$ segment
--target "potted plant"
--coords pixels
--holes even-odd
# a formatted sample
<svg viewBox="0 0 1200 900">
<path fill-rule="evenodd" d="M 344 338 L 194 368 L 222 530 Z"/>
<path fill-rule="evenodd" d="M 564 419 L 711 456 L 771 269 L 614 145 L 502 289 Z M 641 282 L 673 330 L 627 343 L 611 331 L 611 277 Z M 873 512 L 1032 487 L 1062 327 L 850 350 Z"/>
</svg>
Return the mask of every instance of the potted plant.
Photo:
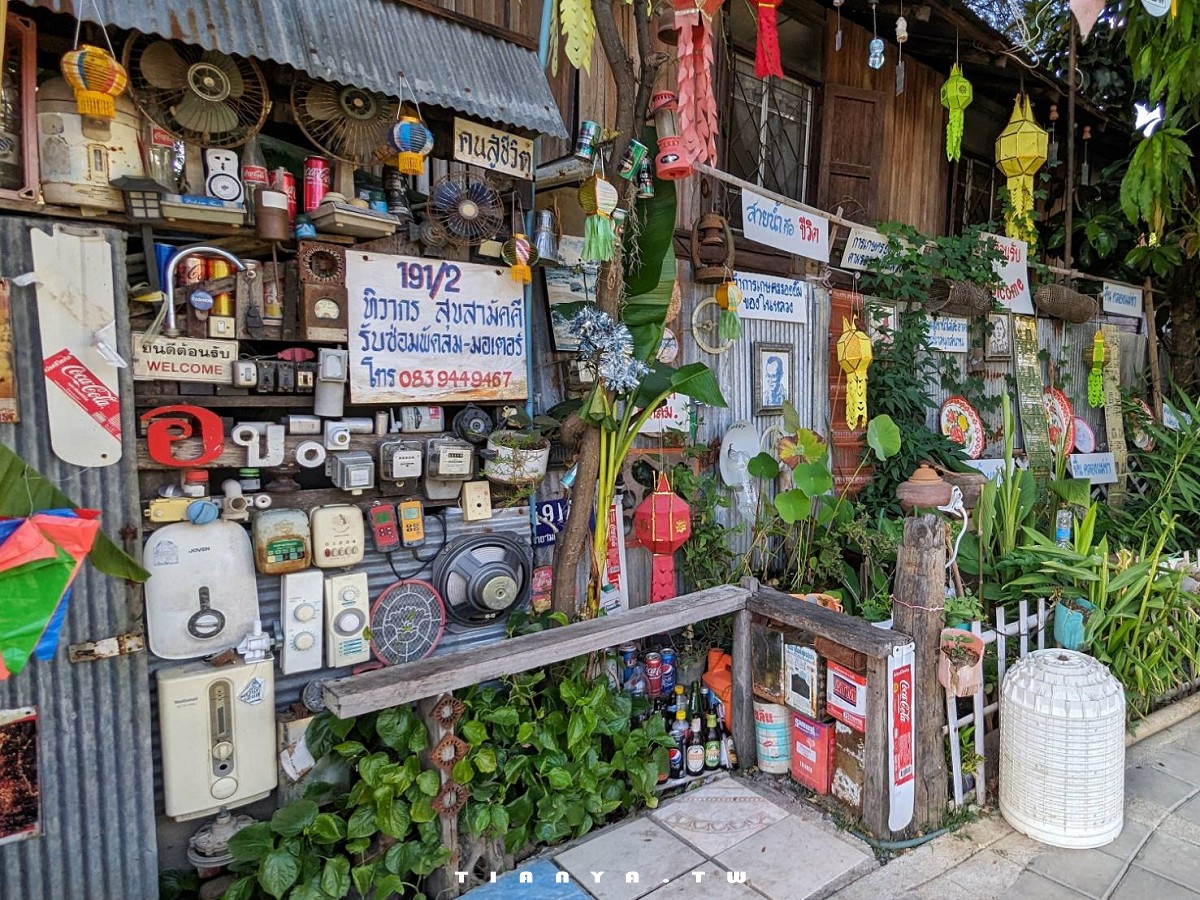
<svg viewBox="0 0 1200 900">
<path fill-rule="evenodd" d="M 485 459 L 484 474 L 488 480 L 504 484 L 521 485 L 536 484 L 544 478 L 548 467 L 551 442 L 544 432 L 559 425 L 558 421 L 546 416 L 529 417 L 524 411 L 516 410 L 504 419 L 505 427 L 493 432 L 488 438 L 486 447 L 480 454 Z"/>
<path fill-rule="evenodd" d="M 1085 637 L 1087 621 L 1095 610 L 1094 604 L 1080 597 L 1066 598 L 1059 596 L 1054 609 L 1054 636 L 1059 647 L 1069 650 L 1082 650 L 1087 642 Z"/>
<path fill-rule="evenodd" d="M 944 622 L 947 628 L 970 630 L 972 622 L 980 620 L 983 615 L 982 603 L 969 589 L 963 596 L 954 595 L 946 597 L 944 612 Z"/>
<path fill-rule="evenodd" d="M 982 638 L 974 633 L 952 628 L 942 630 L 938 669 L 938 682 L 959 697 L 973 696 L 983 686 L 983 667 L 984 645 Z"/>
</svg>

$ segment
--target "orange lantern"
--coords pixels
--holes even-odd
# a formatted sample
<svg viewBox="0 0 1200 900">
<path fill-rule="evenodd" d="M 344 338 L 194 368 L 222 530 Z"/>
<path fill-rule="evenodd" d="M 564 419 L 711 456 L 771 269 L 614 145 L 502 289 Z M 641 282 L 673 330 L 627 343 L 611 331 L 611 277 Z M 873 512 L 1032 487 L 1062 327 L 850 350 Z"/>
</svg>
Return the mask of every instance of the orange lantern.
<svg viewBox="0 0 1200 900">
<path fill-rule="evenodd" d="M 650 603 L 671 599 L 677 595 L 673 553 L 687 541 L 691 534 L 690 507 L 671 488 L 665 474 L 660 474 L 655 489 L 639 506 L 634 514 L 634 533 L 639 542 L 652 553 L 652 565 Z"/>
<path fill-rule="evenodd" d="M 103 49 L 85 44 L 65 54 L 61 61 L 61 70 L 65 79 L 74 91 L 78 112 L 84 116 L 102 119 L 114 119 L 116 114 L 114 98 L 124 93 L 128 85 L 128 78 L 125 70 L 115 58 Z"/>
</svg>

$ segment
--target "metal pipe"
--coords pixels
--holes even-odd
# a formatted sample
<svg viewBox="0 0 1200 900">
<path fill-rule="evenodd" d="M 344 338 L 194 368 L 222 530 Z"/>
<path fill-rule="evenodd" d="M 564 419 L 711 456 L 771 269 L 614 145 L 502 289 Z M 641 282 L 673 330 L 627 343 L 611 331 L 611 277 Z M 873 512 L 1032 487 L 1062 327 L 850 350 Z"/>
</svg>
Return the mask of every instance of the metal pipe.
<svg viewBox="0 0 1200 900">
<path fill-rule="evenodd" d="M 164 304 L 166 303 L 163 334 L 169 337 L 179 337 L 179 331 L 176 320 L 175 303 L 175 271 L 180 262 L 189 257 L 199 254 L 214 255 L 223 258 L 241 272 L 246 270 L 245 264 L 237 257 L 222 248 L 203 244 L 196 244 L 179 248 L 168 260 L 165 269 L 166 284 L 163 286 L 165 294 Z"/>
</svg>

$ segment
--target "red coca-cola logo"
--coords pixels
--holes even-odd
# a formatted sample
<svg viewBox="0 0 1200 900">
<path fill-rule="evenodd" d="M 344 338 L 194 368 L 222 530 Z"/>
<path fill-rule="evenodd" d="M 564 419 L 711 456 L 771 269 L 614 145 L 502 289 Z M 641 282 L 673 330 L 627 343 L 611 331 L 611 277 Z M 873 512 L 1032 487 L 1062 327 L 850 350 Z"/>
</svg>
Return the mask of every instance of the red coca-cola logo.
<svg viewBox="0 0 1200 900">
<path fill-rule="evenodd" d="M 80 364 L 67 364 L 60 369 L 63 376 L 70 380 L 82 395 L 94 401 L 97 406 L 102 409 L 119 402 L 106 385 L 95 380 L 88 369 Z"/>
</svg>

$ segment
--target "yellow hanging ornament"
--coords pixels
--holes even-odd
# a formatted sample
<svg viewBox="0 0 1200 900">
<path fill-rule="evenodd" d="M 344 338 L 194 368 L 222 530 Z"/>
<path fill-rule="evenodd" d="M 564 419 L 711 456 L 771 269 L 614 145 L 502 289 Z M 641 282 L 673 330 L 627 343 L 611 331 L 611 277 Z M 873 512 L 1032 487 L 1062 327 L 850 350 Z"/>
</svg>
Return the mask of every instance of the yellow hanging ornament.
<svg viewBox="0 0 1200 900">
<path fill-rule="evenodd" d="M 1092 353 L 1092 366 L 1088 376 L 1087 389 L 1087 396 L 1089 407 L 1098 408 L 1104 405 L 1103 366 L 1105 355 L 1105 347 L 1104 340 L 1101 330 L 1095 331 Z"/>
<path fill-rule="evenodd" d="M 867 334 L 856 328 L 852 321 L 843 317 L 843 331 L 837 342 L 837 358 L 842 370 L 846 376 L 846 424 L 848 428 L 853 429 L 864 426 L 867 421 L 867 407 L 866 400 L 867 372 L 873 357 L 871 341 Z"/>
<path fill-rule="evenodd" d="M 595 39 L 596 27 L 591 0 L 549 0 L 558 3 L 558 18 L 564 42 L 564 50 L 568 60 L 574 67 L 590 73 L 593 44 Z"/>
<path fill-rule="evenodd" d="M 1035 122 L 1029 97 L 1018 93 L 1012 115 L 1007 125 L 996 140 L 995 153 L 998 167 L 1007 178 L 1010 208 L 1006 218 L 1006 233 L 1009 237 L 1033 243 L 1036 237 L 1032 222 L 1034 207 L 1034 176 L 1046 162 L 1050 135 Z"/>
</svg>

